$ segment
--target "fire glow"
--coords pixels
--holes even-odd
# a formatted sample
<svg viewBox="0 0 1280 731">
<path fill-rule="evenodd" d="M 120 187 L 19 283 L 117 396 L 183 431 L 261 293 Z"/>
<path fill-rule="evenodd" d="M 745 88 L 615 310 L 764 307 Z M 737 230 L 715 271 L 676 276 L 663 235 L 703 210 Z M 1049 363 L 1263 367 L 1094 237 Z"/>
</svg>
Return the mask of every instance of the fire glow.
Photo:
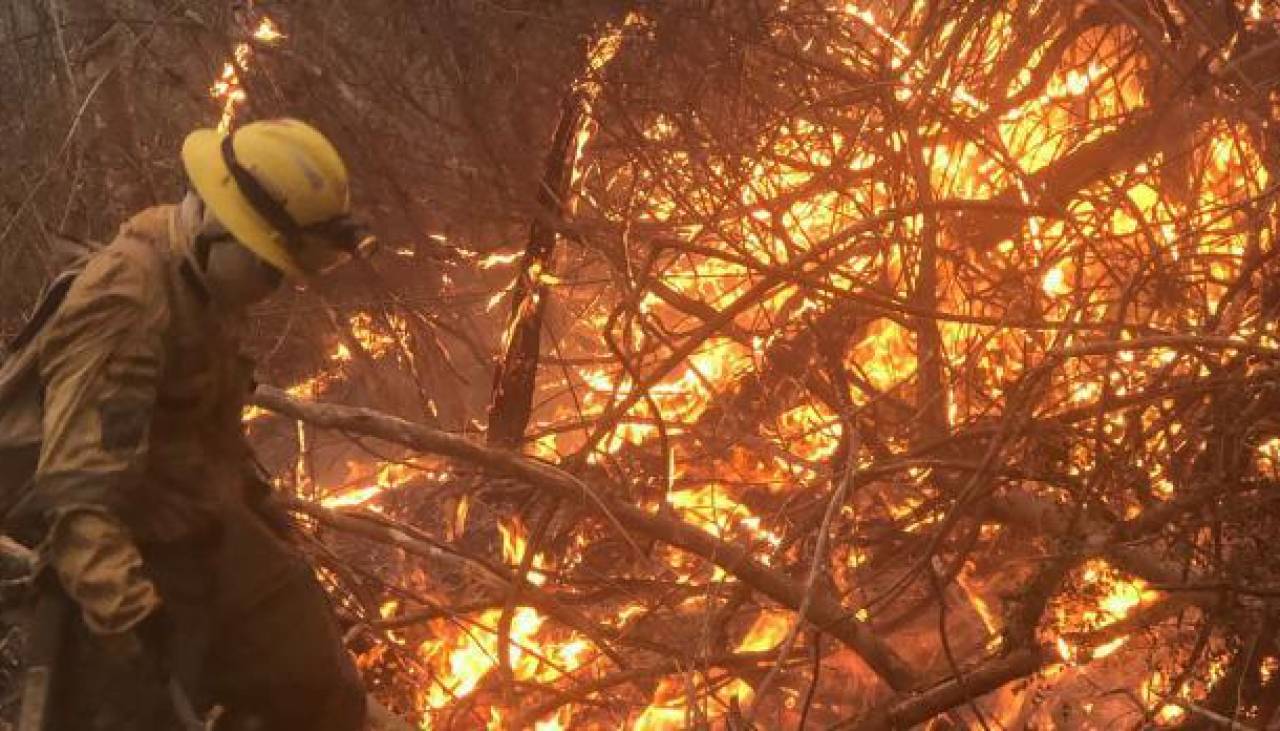
<svg viewBox="0 0 1280 731">
<path fill-rule="evenodd" d="M 929 52 L 907 42 L 902 27 L 925 22 L 926 3 L 914 3 L 891 23 L 885 7 L 840 3 L 825 37 L 801 42 L 796 53 L 823 48 L 822 63 L 878 80 L 903 114 L 942 109 L 963 135 L 937 121 L 906 129 L 875 118 L 855 131 L 802 111 L 774 121 L 750 141 L 758 158 L 733 165 L 680 147 L 682 119 L 654 113 L 640 130 L 646 163 L 592 165 L 593 135 L 583 131 L 574 188 L 598 203 L 627 188 L 629 218 L 602 204 L 599 225 L 651 227 L 679 242 L 656 256 L 652 280 L 603 285 L 618 264 L 575 253 L 577 268 L 522 271 L 565 311 L 570 326 L 555 342 L 583 365 L 541 371 L 528 454 L 599 477 L 649 512 L 743 549 L 760 566 L 804 578 L 832 486 L 849 483 L 847 503 L 832 512 L 835 542 L 817 583 L 861 627 L 900 633 L 889 643 L 934 677 L 949 677 L 952 649 L 936 650 L 938 625 L 964 645 L 961 664 L 998 656 L 1026 584 L 1046 566 L 1079 553 L 1027 633 L 1049 657 L 1027 682 L 973 699 L 973 706 L 1008 727 L 1029 727 L 1077 710 L 1099 728 L 1121 716 L 1076 687 L 1102 684 L 1155 724 L 1175 723 L 1211 691 L 1220 667 L 1172 689 L 1161 669 L 1122 667 L 1175 629 L 1110 633 L 1168 598 L 1103 555 L 1123 538 L 1093 527 L 1084 547 L 985 517 L 954 528 L 952 514 L 999 493 L 1023 491 L 1056 508 L 1088 502 L 1070 521 L 1131 521 L 1178 500 L 1185 467 L 1171 457 L 1123 463 L 1099 457 L 1131 442 L 1159 456 L 1190 448 L 1173 397 L 1145 399 L 1127 413 L 1109 406 L 1178 377 L 1199 377 L 1226 366 L 1214 351 L 1171 342 L 1217 317 L 1214 336 L 1274 348 L 1258 318 L 1227 310 L 1247 253 L 1259 251 L 1243 208 L 1272 185 L 1263 158 L 1244 129 L 1213 118 L 1196 121 L 1196 180 L 1181 191 L 1163 184 L 1171 162 L 1160 150 L 1118 167 L 1066 202 L 1036 199 L 1064 158 L 1117 129 L 1115 120 L 1150 103 L 1148 58 L 1128 52 L 1120 36 L 1085 31 L 1039 82 L 1029 60 L 1048 56 L 1051 41 L 1027 50 L 1028 68 L 1003 71 L 1003 87 L 932 73 Z M 690 661 L 633 682 L 605 682 L 632 671 L 544 606 L 511 602 L 430 619 L 406 646 L 414 697 L 391 698 L 426 729 L 507 728 L 517 720 L 540 729 L 629 728 L 663 731 L 719 724 L 759 704 L 761 728 L 794 727 L 811 670 L 824 720 L 864 712 L 861 697 L 884 699 L 887 692 L 857 654 L 755 593 L 737 600 L 734 570 L 660 541 L 639 560 L 611 544 L 603 521 L 582 520 L 553 548 L 530 551 L 530 527 L 516 520 L 500 522 L 501 564 L 532 591 L 544 590 L 642 649 L 642 668 L 670 659 L 643 643 L 666 630 Z M 339 487 L 316 492 L 325 507 L 383 509 L 381 502 L 424 474 L 434 490 L 458 478 L 442 462 L 379 463 L 371 458 Z M 409 349 L 405 320 L 359 313 L 344 323 L 351 339 L 380 364 Z M 958 52 L 995 75 L 1013 43 L 1013 11 L 993 14 L 988 35 L 956 37 Z M 614 27 L 589 47 L 591 97 L 633 40 Z M 354 353 L 339 341 L 326 368 L 288 389 L 313 400 L 343 378 Z M 235 72 L 252 58 L 244 43 L 214 89 L 228 125 L 244 96 Z M 760 697 L 751 656 L 791 651 L 774 687 Z M 1280 474 L 1280 436 L 1250 446 L 1250 470 Z M 589 600 L 603 573 L 627 584 L 626 599 Z M 1186 565 L 1203 570 L 1211 534 L 1188 538 Z M 1166 287 L 1147 272 L 1125 269 L 1142 255 L 1185 286 Z M 469 257 L 479 271 L 519 265 L 518 253 Z M 418 570 L 404 583 L 436 598 L 442 583 Z M 1002 418 L 1014 397 L 1038 399 L 1022 421 Z M 873 173 L 918 154 L 895 186 Z M 965 428 L 980 436 L 933 453 L 929 445 Z M 925 240 L 934 241 L 932 291 L 922 291 Z M 989 563 L 959 553 L 965 540 L 1001 556 Z M 989 242 L 968 230 L 983 212 L 995 217 Z M 698 219 L 702 199 L 721 202 L 714 227 Z M 1025 221 L 1005 228 L 989 209 L 1017 210 Z M 362 667 L 390 667 L 381 646 L 362 657 Z M 981 491 L 977 476 L 999 475 L 1000 490 Z M 574 698 L 530 716 L 557 693 Z M 720 666 L 705 643 L 720 637 Z M 916 205 L 921 186 L 939 204 Z M 493 311 L 509 290 L 486 294 Z M 1258 659 L 1270 679 L 1277 660 Z"/>
<path fill-rule="evenodd" d="M 254 44 L 271 45 L 279 43 L 286 37 L 279 29 L 271 18 L 262 16 L 251 34 L 251 41 L 238 42 L 233 48 L 233 57 L 225 62 L 218 76 L 209 89 L 210 96 L 221 103 L 221 114 L 217 128 L 223 132 L 229 131 L 234 122 L 238 109 L 247 101 L 247 93 L 242 84 L 240 75 L 249 69 L 254 53 Z"/>
</svg>

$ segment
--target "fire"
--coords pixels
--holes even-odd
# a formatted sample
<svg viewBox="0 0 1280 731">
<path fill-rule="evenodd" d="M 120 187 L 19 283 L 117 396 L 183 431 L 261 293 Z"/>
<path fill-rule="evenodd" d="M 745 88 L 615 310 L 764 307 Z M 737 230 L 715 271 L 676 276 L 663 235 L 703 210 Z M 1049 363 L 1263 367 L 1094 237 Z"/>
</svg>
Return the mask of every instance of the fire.
<svg viewBox="0 0 1280 731">
<path fill-rule="evenodd" d="M 1058 637 L 1055 641 L 1055 646 L 1061 658 L 1064 662 L 1071 663 L 1075 663 L 1075 652 L 1068 642 L 1063 637 Z"/>
<path fill-rule="evenodd" d="M 264 43 L 274 43 L 286 37 L 278 28 L 273 20 L 268 17 L 263 17 L 253 32 L 253 36 L 254 40 Z"/>
<path fill-rule="evenodd" d="M 792 614 L 788 612 L 772 611 L 762 611 L 737 647 L 740 652 L 751 652 L 764 651 L 773 649 L 783 642 L 790 629 Z"/>
<path fill-rule="evenodd" d="M 419 649 L 420 654 L 429 660 L 437 673 L 437 682 L 431 686 L 426 695 L 427 707 L 435 709 L 443 708 L 457 698 L 464 697 L 474 692 L 482 680 L 497 664 L 497 647 L 496 628 L 502 610 L 486 611 L 476 623 L 476 629 L 465 633 L 441 632 L 452 639 L 424 643 Z M 524 649 L 545 620 L 534 609 L 520 606 L 513 617 L 509 658 L 513 666 L 518 666 L 527 655 Z"/>
<path fill-rule="evenodd" d="M 1062 267 L 1056 265 L 1050 269 L 1045 275 L 1042 282 L 1042 288 L 1046 295 L 1053 297 L 1061 296 L 1070 292 L 1070 288 L 1066 283 L 1066 275 Z"/>
<path fill-rule="evenodd" d="M 418 647 L 418 652 L 430 670 L 432 680 L 420 699 L 426 710 L 421 729 L 434 729 L 434 712 L 446 710 L 459 700 L 480 692 L 485 681 L 492 676 L 497 665 L 498 640 L 496 632 L 502 609 L 484 611 L 460 630 L 445 620 L 434 620 L 430 629 L 439 638 L 426 641 Z M 525 682 L 552 682 L 586 665 L 595 655 L 580 637 L 553 641 L 544 635 L 546 618 L 530 607 L 517 607 L 512 617 L 508 655 L 514 679 Z M 537 722 L 537 728 L 549 729 L 567 728 L 572 718 L 571 710 L 564 709 Z M 490 706 L 489 728 L 505 729 L 506 713 L 496 706 Z"/>
<path fill-rule="evenodd" d="M 699 676 L 697 680 L 687 681 L 683 679 L 663 679 L 654 695 L 653 702 L 626 727 L 636 731 L 681 731 L 692 726 L 690 721 L 699 711 L 704 715 L 721 716 L 733 698 L 741 704 L 748 703 L 754 694 L 750 686 L 741 680 L 735 679 L 710 692 L 711 708 L 695 710 L 687 704 L 690 696 L 707 693 L 706 684 L 707 679 Z"/>
<path fill-rule="evenodd" d="M 655 693 L 653 703 L 643 711 L 633 723 L 632 728 L 636 731 L 675 731 L 688 728 L 689 710 L 683 703 L 685 688 L 678 681 L 671 679 L 664 679 Z"/>
<path fill-rule="evenodd" d="M 225 62 L 218 76 L 209 89 L 210 96 L 221 103 L 221 113 L 218 129 L 223 132 L 229 131 L 234 121 L 239 108 L 247 101 L 247 94 L 241 82 L 240 74 L 249 68 L 254 54 L 254 44 L 269 46 L 279 43 L 286 37 L 271 18 L 262 16 L 250 34 L 251 41 L 237 43 L 233 50 L 233 57 Z"/>
<path fill-rule="evenodd" d="M 400 316 L 392 314 L 385 319 L 389 329 L 379 322 L 368 312 L 356 312 L 347 321 L 349 335 L 372 359 L 378 360 L 391 356 L 398 352 L 407 352 L 408 335 L 406 321 Z M 341 382 L 347 375 L 345 368 L 350 364 L 354 356 L 347 344 L 339 340 L 333 347 L 326 358 L 332 365 L 296 382 L 285 389 L 290 396 L 305 399 L 315 399 L 323 395 L 335 383 Z M 248 407 L 242 416 L 244 423 L 251 423 L 267 415 L 266 411 L 257 407 Z"/>
<path fill-rule="evenodd" d="M 752 352 L 739 343 L 724 339 L 714 339 L 692 354 L 687 365 L 662 382 L 651 387 L 649 393 L 652 403 L 657 404 L 658 414 L 653 414 L 648 401 L 639 402 L 628 420 L 617 428 L 602 448 L 604 452 L 616 452 L 628 444 L 635 445 L 644 444 L 657 436 L 658 431 L 652 422 L 655 417 L 673 423 L 678 432 L 680 424 L 691 425 L 704 414 L 716 392 L 716 385 L 726 383 L 749 368 L 753 358 Z M 635 384 L 629 379 L 615 380 L 613 372 L 602 369 L 584 369 L 577 374 L 590 389 L 583 396 L 583 410 L 588 415 L 601 413 L 614 398 L 634 392 Z M 579 435 L 570 433 L 556 440 L 556 450 L 565 453 L 579 442 Z"/>
<path fill-rule="evenodd" d="M 1104 561 L 1095 559 L 1086 563 L 1080 579 L 1085 590 L 1091 595 L 1100 595 L 1084 607 L 1060 607 L 1058 611 L 1059 627 L 1067 631 L 1078 631 L 1100 629 L 1124 619 L 1137 607 L 1155 600 L 1159 594 L 1146 588 L 1146 582 L 1140 579 L 1126 579 Z M 1128 641 L 1126 634 L 1091 648 L 1075 648 L 1060 635 L 1056 640 L 1057 649 L 1065 662 L 1073 663 L 1084 657 L 1085 661 L 1105 658 L 1113 654 Z"/>
<path fill-rule="evenodd" d="M 1166 703 L 1162 700 L 1169 697 L 1169 681 L 1161 671 L 1157 670 L 1146 680 L 1141 689 L 1141 697 L 1144 702 L 1151 703 L 1156 710 L 1157 718 L 1164 723 L 1169 724 L 1179 721 L 1186 715 L 1184 710 L 1177 702 Z"/>
<path fill-rule="evenodd" d="M 743 127 L 745 155 L 724 155 L 698 116 L 657 109 L 609 139 L 643 147 L 634 161 L 592 140 L 609 118 L 606 75 L 628 52 L 625 28 L 648 30 L 637 15 L 586 44 L 586 70 L 575 86 L 591 120 L 579 130 L 573 197 L 593 203 L 585 218 L 594 245 L 572 250 L 572 267 L 532 265 L 514 274 L 540 286 L 522 308 L 545 296 L 566 315 L 553 336 L 557 357 L 573 365 L 541 370 L 529 452 L 549 462 L 565 461 L 604 489 L 747 551 L 762 566 L 801 577 L 816 519 L 845 469 L 861 478 L 832 521 L 841 544 L 827 567 L 848 613 L 874 624 L 883 608 L 863 606 L 926 546 L 945 553 L 972 528 L 974 552 L 995 546 L 1030 563 L 1058 557 L 1058 537 L 1015 538 L 964 525 L 936 545 L 927 542 L 991 494 L 1016 490 L 1125 521 L 1182 497 L 1188 467 L 1167 456 L 1192 452 L 1205 434 L 1179 424 L 1201 393 L 1153 399 L 1123 413 L 1110 407 L 1116 400 L 1224 368 L 1212 348 L 1130 345 L 1126 341 L 1201 332 L 1219 305 L 1251 296 L 1248 282 L 1232 290 L 1246 260 L 1272 248 L 1261 212 L 1243 213 L 1274 184 L 1246 125 L 1218 119 L 1192 120 L 1186 150 L 1156 149 L 1138 157 L 1082 163 L 1098 178 L 1079 189 L 1055 190 L 1061 179 L 1087 176 L 1062 162 L 1118 131 L 1135 110 L 1152 110 L 1154 63 L 1124 31 L 1089 27 L 1063 49 L 1048 37 L 1026 41 L 1012 9 L 994 9 L 973 37 L 948 23 L 932 44 L 911 35 L 946 4 L 831 3 L 833 21 L 790 51 L 860 82 Z M 587 595 L 570 570 L 581 565 L 669 588 L 663 602 L 628 595 L 583 607 L 594 622 L 622 631 L 650 620 L 683 629 L 741 584 L 723 567 L 662 544 L 645 554 L 656 570 L 589 556 L 600 527 L 584 518 L 529 561 L 528 586 L 575 602 Z M 472 727 L 503 728 L 522 710 L 498 670 L 500 607 L 429 622 L 415 649 L 424 729 L 463 708 Z M 1129 633 L 1091 645 L 1078 638 L 1139 615 L 1162 597 L 1143 581 L 1096 557 L 1075 568 L 1036 629 L 1063 661 L 1040 679 L 1045 694 L 1125 665 L 1142 643 Z M 677 635 L 691 667 L 561 708 L 534 727 L 673 729 L 720 722 L 733 702 L 750 704 L 755 691 L 736 674 L 694 662 L 705 636 Z M 530 606 L 519 605 L 512 616 L 508 657 L 514 679 L 563 692 L 615 670 L 596 644 Z M 289 390 L 314 399 L 346 375 L 360 349 L 387 366 L 409 347 L 405 320 L 358 312 L 322 370 Z M 992 568 L 973 561 L 949 585 L 977 630 L 959 650 L 964 664 L 998 653 L 1009 614 Z M 378 506 L 379 497 L 423 475 L 447 485 L 455 476 L 439 464 L 367 464 L 341 485 L 318 493 L 325 506 Z M 753 598 L 737 607 L 719 651 L 749 653 L 777 650 L 797 616 Z M 1204 687 L 1168 688 L 1170 675 L 1147 670 L 1111 683 L 1139 696 L 1155 718 L 1173 723 Z M 244 42 L 214 87 L 227 126 L 245 97 L 238 75 L 252 62 L 253 46 Z M 1210 335 L 1274 344 L 1274 329 L 1228 311 Z M 501 521 L 502 562 L 514 569 L 529 555 L 528 527 L 518 520 Z M 1051 365 L 1022 421 L 1005 418 L 1023 377 Z M 1280 436 L 1247 443 L 1258 473 L 1280 474 Z M 463 253 L 476 270 L 522 267 L 522 253 Z M 763 697 L 784 707 L 805 678 L 797 671 Z M 844 116 L 867 86 L 877 102 L 858 125 Z M 979 437 L 931 451 L 927 437 L 970 430 Z M 819 659 L 823 670 L 854 665 L 851 652 L 840 648 Z M 803 24 L 784 32 L 765 23 L 758 43 L 789 42 Z M 1201 172 L 1180 190 L 1165 179 L 1184 163 Z M 939 73 L 935 57 L 953 44 L 963 63 Z M 252 34 L 255 43 L 278 43 L 284 35 L 271 23 Z M 959 490 L 990 446 L 994 460 L 963 493 Z M 1115 352 L 1054 357 L 1115 339 Z M 912 463 L 864 480 L 860 470 Z M 1154 458 L 1128 461 L 1125 443 Z M 417 590 L 436 591 L 430 577 L 415 577 Z M 490 297 L 492 310 L 514 287 Z M 1204 540 L 1188 546 L 1198 562 Z M 1202 672 L 1201 687 L 1223 670 Z"/>
<path fill-rule="evenodd" d="M 522 564 L 527 548 L 527 532 L 519 521 L 512 524 L 502 524 L 498 526 L 502 539 L 504 559 L 511 565 L 518 566 Z M 549 562 L 542 553 L 536 553 L 532 559 L 533 569 L 527 574 L 526 578 L 531 584 L 542 585 L 546 583 L 546 577 L 539 569 L 549 567 Z"/>
<path fill-rule="evenodd" d="M 377 465 L 373 475 L 367 474 L 367 466 L 361 463 L 348 464 L 349 475 L 342 485 L 331 489 L 319 500 L 324 507 L 337 508 L 359 506 L 369 504 L 389 490 L 393 490 L 416 478 L 440 483 L 449 479 L 448 471 L 437 469 L 423 460 L 402 462 L 390 462 Z"/>
</svg>

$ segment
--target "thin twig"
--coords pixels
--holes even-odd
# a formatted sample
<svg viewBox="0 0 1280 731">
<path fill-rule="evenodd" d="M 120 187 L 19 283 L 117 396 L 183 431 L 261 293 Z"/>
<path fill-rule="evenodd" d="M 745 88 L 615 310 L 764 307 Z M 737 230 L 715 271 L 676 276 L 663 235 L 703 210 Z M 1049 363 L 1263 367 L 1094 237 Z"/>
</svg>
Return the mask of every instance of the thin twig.
<svg viewBox="0 0 1280 731">
<path fill-rule="evenodd" d="M 762 700 L 777 678 L 781 668 L 789 657 L 812 603 L 815 590 L 825 565 L 827 544 L 829 540 L 831 525 L 843 504 L 855 474 L 858 456 L 858 436 L 849 422 L 845 420 L 844 427 L 849 438 L 850 447 L 846 455 L 844 474 L 828 503 L 819 529 L 801 601 L 796 616 L 779 648 L 779 663 L 773 666 L 756 688 L 755 696 L 743 715 L 744 723 L 751 724 Z"/>
</svg>

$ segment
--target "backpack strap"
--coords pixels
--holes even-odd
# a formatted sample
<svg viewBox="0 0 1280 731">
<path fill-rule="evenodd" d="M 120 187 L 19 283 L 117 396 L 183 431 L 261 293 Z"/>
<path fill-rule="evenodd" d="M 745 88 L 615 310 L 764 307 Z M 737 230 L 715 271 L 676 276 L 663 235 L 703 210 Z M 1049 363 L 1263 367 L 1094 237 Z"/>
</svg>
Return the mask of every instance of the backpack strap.
<svg viewBox="0 0 1280 731">
<path fill-rule="evenodd" d="M 6 350 L 10 353 L 17 353 L 32 341 L 61 305 L 74 281 L 80 272 L 80 267 L 62 272 L 45 289 L 31 315 L 22 328 L 7 345 Z"/>
</svg>

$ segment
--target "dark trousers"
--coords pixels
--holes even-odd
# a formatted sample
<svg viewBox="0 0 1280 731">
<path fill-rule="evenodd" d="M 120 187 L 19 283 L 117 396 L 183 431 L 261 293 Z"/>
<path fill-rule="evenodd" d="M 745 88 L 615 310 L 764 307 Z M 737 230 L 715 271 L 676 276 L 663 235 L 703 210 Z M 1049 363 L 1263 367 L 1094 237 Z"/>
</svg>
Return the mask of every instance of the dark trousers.
<svg viewBox="0 0 1280 731">
<path fill-rule="evenodd" d="M 303 566 L 243 618 L 228 618 L 214 629 L 206 674 L 211 697 L 226 708 L 225 721 L 229 729 L 356 731 L 364 727 L 365 695 L 358 673 L 344 647 L 327 599 L 309 567 Z"/>
<path fill-rule="evenodd" d="M 170 678 L 178 678 L 186 696 L 197 708 L 223 707 L 216 729 L 231 731 L 357 731 L 363 727 L 366 697 L 356 670 L 345 650 L 327 598 L 307 563 L 291 553 L 270 585 L 255 592 L 249 600 L 225 603 L 233 571 L 215 565 L 219 555 L 243 558 L 243 547 L 229 552 L 175 549 L 151 552 L 146 561 L 164 602 L 160 615 L 141 630 L 145 652 L 130 655 L 90 634 L 77 616 L 71 619 L 55 705 L 56 731 L 166 731 L 183 728 L 175 714 Z"/>
</svg>

